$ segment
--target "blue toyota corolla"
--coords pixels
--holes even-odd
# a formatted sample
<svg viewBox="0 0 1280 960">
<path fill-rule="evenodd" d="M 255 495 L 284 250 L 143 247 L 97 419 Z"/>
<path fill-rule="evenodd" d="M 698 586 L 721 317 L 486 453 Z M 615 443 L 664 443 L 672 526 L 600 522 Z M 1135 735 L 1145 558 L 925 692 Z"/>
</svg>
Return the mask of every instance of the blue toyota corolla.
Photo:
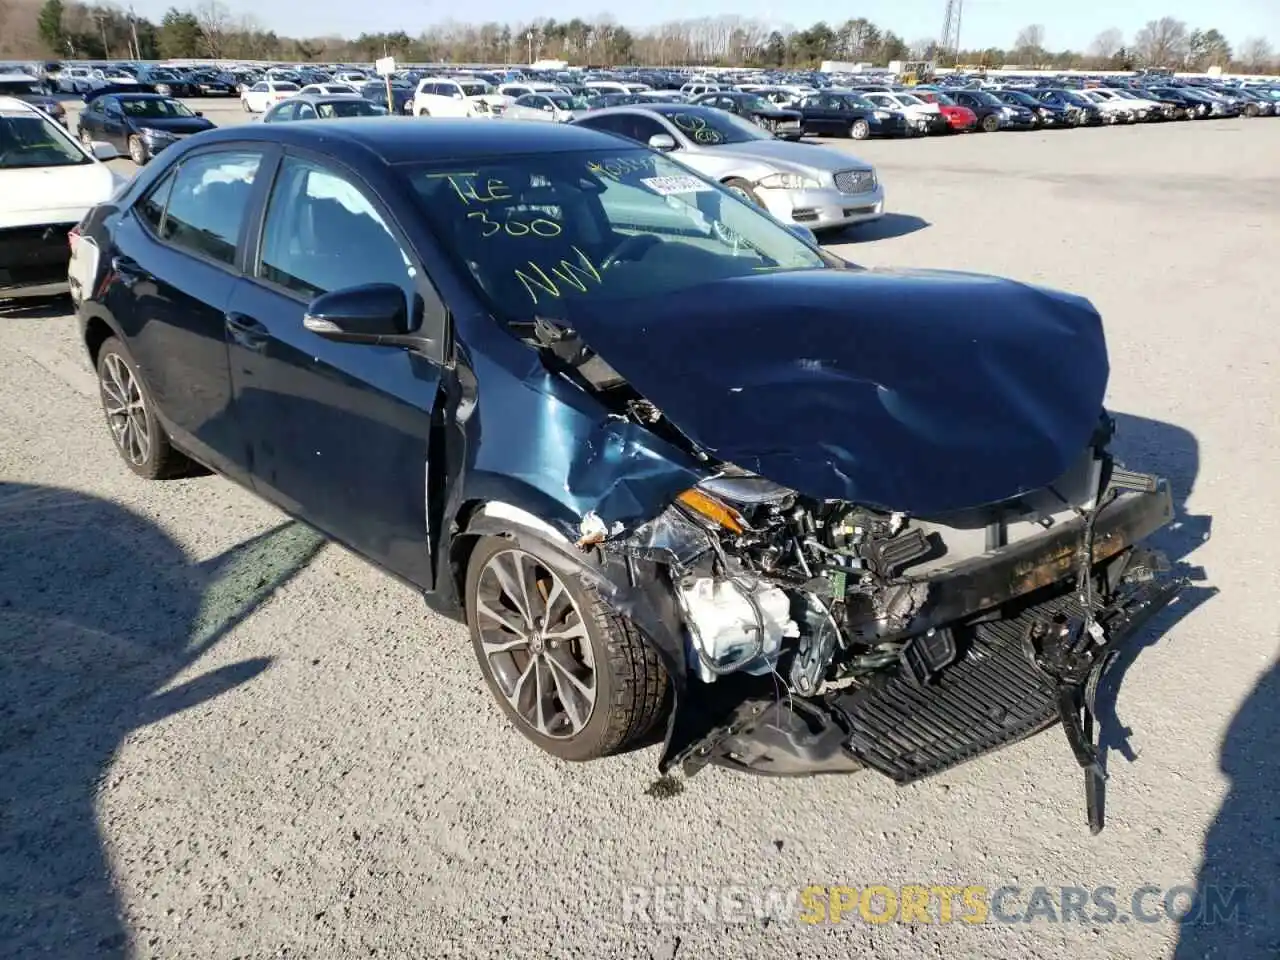
<svg viewBox="0 0 1280 960">
<path fill-rule="evenodd" d="M 175 477 L 198 463 L 248 488 L 421 591 L 433 607 L 467 622 L 481 671 L 499 706 L 532 742 L 563 759 L 590 760 L 646 742 L 666 723 L 661 768 L 693 772 L 710 762 L 773 775 L 876 769 L 905 783 L 1063 720 L 1079 763 L 1093 770 L 1082 692 L 1111 651 L 1179 587 L 1140 542 L 1172 516 L 1164 482 L 1117 467 L 1107 452 L 1114 425 L 1101 405 L 1109 371 L 1100 318 L 1084 299 L 994 278 L 953 273 L 869 271 L 844 262 L 667 155 L 598 131 L 563 125 L 365 119 L 224 128 L 173 146 L 73 231 L 70 280 L 108 425 L 124 463 L 142 478 Z"/>
</svg>

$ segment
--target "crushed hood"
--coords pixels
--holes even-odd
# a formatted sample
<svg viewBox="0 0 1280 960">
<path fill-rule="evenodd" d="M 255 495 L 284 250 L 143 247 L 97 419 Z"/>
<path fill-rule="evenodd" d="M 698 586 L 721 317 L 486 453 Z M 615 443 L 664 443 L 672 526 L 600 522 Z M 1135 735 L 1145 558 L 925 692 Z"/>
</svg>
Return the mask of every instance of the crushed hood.
<svg viewBox="0 0 1280 960">
<path fill-rule="evenodd" d="M 720 280 L 655 301 L 603 302 L 574 313 L 573 323 L 582 339 L 703 451 L 815 498 L 846 500 L 916 514 L 940 513 L 1002 500 L 1053 482 L 1077 459 L 1099 422 L 1109 370 L 1101 318 L 1085 299 L 991 277 L 949 272 L 854 270 L 805 271 Z"/>
</svg>

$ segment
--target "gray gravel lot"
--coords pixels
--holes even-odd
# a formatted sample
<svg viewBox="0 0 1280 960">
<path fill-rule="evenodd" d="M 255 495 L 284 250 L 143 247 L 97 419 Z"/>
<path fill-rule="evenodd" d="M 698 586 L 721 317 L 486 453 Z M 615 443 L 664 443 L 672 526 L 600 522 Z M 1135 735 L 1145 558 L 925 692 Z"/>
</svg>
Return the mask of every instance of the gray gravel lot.
<svg viewBox="0 0 1280 960">
<path fill-rule="evenodd" d="M 1113 367 L 1110 397 L 1129 464 L 1170 476 L 1184 515 L 1165 545 L 1202 578 L 1124 662 L 1105 702 L 1110 757 L 1106 832 L 1092 839 L 1084 823 L 1082 780 L 1057 729 L 907 789 L 876 777 L 766 781 L 709 769 L 677 790 L 654 791 L 656 749 L 581 767 L 544 757 L 507 725 L 484 689 L 463 629 L 428 615 L 418 597 L 217 477 L 147 485 L 117 462 L 64 304 L 0 318 L 0 956 L 278 957 L 784 957 L 1273 958 L 1280 954 L 1280 913 L 1261 904 L 1280 883 L 1280 675 L 1275 605 L 1280 579 L 1280 341 L 1274 260 L 1280 245 L 1280 121 L 1265 119 L 859 144 L 886 182 L 892 217 L 842 238 L 838 252 L 864 264 L 944 267 L 998 273 L 1089 295 L 1106 317 Z M 1017 886 L 1050 886 L 1114 887 L 1123 922 L 870 924 L 854 915 L 835 925 L 752 919 L 750 903 L 768 889 L 909 884 Z M 1212 929 L 1128 918 L 1134 889 L 1199 883 L 1251 888 L 1242 921 Z M 668 915 L 666 923 L 627 918 L 635 888 L 650 885 L 745 893 L 747 918 Z M 198 102 L 217 123 L 244 119 L 236 103 Z"/>
</svg>

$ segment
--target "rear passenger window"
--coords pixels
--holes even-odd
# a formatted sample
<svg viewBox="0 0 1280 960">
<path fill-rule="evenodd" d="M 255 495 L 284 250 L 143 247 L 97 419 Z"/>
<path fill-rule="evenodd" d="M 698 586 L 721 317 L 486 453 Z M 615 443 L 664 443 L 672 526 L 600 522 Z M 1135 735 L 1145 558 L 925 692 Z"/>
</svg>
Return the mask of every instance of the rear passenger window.
<svg viewBox="0 0 1280 960">
<path fill-rule="evenodd" d="M 175 172 L 170 172 L 139 201 L 135 208 L 137 215 L 155 234 L 159 235 L 166 205 L 175 179 Z"/>
<path fill-rule="evenodd" d="M 333 290 L 370 283 L 393 283 L 411 292 L 414 271 L 401 246 L 364 193 L 337 172 L 291 157 L 284 159 L 274 185 L 266 219 L 259 277 L 310 299 Z"/>
<path fill-rule="evenodd" d="M 166 242 L 221 263 L 234 264 L 241 227 L 247 210 L 253 183 L 261 158 L 259 154 L 251 152 L 218 152 L 197 156 L 182 162 L 169 196 L 159 234 Z"/>
</svg>

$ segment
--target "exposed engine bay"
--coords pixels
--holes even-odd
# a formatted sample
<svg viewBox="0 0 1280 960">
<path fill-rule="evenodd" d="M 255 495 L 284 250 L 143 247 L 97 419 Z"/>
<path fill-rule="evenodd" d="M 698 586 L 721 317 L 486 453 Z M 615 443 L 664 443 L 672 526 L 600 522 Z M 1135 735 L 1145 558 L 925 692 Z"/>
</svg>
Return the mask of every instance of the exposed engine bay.
<svg viewBox="0 0 1280 960">
<path fill-rule="evenodd" d="M 584 518 L 578 545 L 651 561 L 668 580 L 685 627 L 688 698 L 727 703 L 710 731 L 701 733 L 675 758 L 689 774 L 711 762 L 759 773 L 791 775 L 873 768 L 905 784 L 1061 722 L 1085 776 L 1091 828 L 1101 830 L 1101 771 L 1092 741 L 1092 693 L 1115 648 L 1175 595 L 1181 583 L 1159 576 L 1169 565 L 1139 542 L 1172 519 L 1172 500 L 1163 481 L 1118 467 L 1108 451 L 1115 424 L 1105 413 L 1074 462 L 1055 481 L 998 502 L 937 515 L 914 515 L 841 500 L 816 499 L 714 458 L 694 444 L 608 365 L 562 327 L 540 323 L 532 337 L 564 372 L 603 400 L 614 416 L 635 422 L 688 449 L 706 465 L 708 475 L 651 521 L 629 530 L 610 529 L 594 514 Z"/>
</svg>

